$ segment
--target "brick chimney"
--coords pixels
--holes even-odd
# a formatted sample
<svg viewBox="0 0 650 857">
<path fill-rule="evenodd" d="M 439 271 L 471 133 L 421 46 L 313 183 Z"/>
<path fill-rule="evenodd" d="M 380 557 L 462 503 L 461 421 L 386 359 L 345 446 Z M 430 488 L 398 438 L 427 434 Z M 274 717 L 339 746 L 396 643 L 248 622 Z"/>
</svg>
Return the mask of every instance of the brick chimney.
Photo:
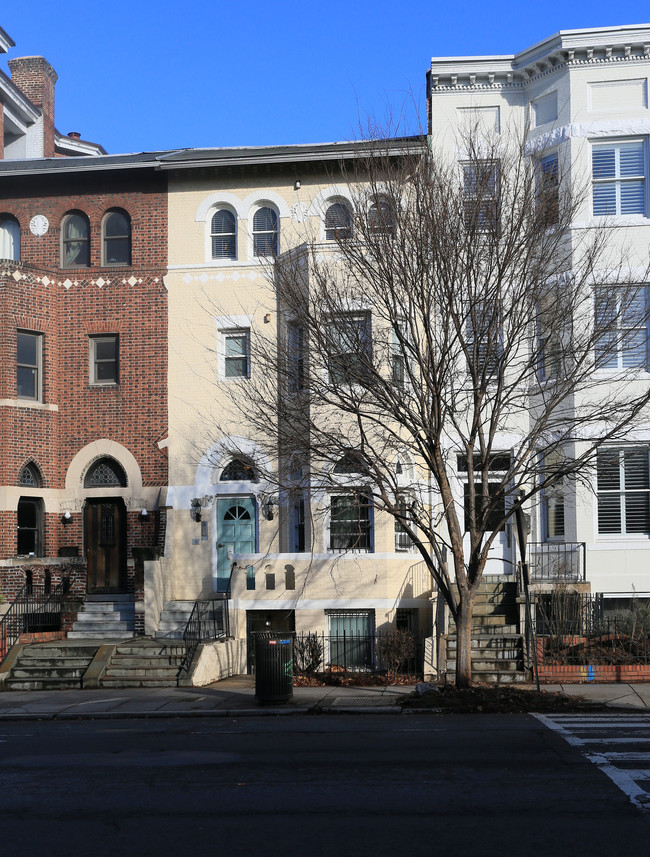
<svg viewBox="0 0 650 857">
<path fill-rule="evenodd" d="M 11 59 L 8 63 L 12 77 L 12 81 L 31 102 L 42 110 L 43 118 L 43 157 L 55 157 L 54 129 L 55 84 L 58 76 L 50 64 L 42 57 L 36 56 Z"/>
</svg>

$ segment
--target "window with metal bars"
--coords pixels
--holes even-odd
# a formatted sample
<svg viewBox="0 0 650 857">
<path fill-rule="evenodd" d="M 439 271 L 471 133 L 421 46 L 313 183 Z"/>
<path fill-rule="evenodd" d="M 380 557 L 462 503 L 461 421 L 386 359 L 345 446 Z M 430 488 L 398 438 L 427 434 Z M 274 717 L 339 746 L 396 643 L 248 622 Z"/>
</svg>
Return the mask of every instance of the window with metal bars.
<svg viewBox="0 0 650 857">
<path fill-rule="evenodd" d="M 597 459 L 598 529 L 598 534 L 650 534 L 650 492 L 649 469 L 649 448 L 644 446 L 625 448 L 605 449 L 598 452 Z"/>
<path fill-rule="evenodd" d="M 344 495 L 331 497 L 330 542 L 330 550 L 349 550 L 372 551 L 372 502 L 369 496 L 352 493 Z"/>
<path fill-rule="evenodd" d="M 592 171 L 593 215 L 613 215 L 646 214 L 646 143 L 642 140 L 631 141 L 602 143 L 592 145 Z"/>
</svg>

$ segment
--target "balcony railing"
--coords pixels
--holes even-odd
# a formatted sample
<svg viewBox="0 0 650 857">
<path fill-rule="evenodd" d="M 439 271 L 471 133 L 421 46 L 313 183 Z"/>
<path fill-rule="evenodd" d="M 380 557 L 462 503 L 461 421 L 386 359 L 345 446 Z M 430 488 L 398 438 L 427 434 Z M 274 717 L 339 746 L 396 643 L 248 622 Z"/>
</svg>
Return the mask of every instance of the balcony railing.
<svg viewBox="0 0 650 857">
<path fill-rule="evenodd" d="M 532 582 L 548 581 L 553 582 L 584 582 L 586 578 L 586 547 L 584 542 L 579 543 L 565 542 L 528 543 L 529 575 Z"/>
</svg>

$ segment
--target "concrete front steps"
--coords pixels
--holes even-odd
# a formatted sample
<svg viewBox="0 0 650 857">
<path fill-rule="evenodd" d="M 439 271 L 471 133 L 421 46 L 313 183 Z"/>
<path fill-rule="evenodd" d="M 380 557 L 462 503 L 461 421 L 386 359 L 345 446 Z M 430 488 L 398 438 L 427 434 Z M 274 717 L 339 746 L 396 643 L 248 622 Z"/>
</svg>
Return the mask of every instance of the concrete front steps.
<svg viewBox="0 0 650 857">
<path fill-rule="evenodd" d="M 527 678 L 523 663 L 523 642 L 518 626 L 519 609 L 516 599 L 516 581 L 514 577 L 503 575 L 489 575 L 482 578 L 474 605 L 472 624 L 472 681 L 491 683 L 505 683 L 524 682 Z M 453 680 L 455 675 L 457 643 L 454 622 L 450 620 L 446 647 L 446 667 L 447 677 Z"/>
<path fill-rule="evenodd" d="M 155 635 L 157 639 L 178 640 L 182 640 L 184 631 L 195 604 L 195 601 L 168 601 L 164 603 L 159 622 L 159 628 Z"/>
<path fill-rule="evenodd" d="M 135 606 L 133 600 L 112 599 L 110 600 L 87 600 L 67 636 L 71 640 L 96 640 L 113 641 L 122 640 L 134 636 L 135 618 Z"/>
<path fill-rule="evenodd" d="M 185 653 L 184 646 L 150 639 L 135 639 L 117 645 L 100 680 L 100 687 L 122 688 L 131 687 L 177 687 L 180 667 Z"/>
<path fill-rule="evenodd" d="M 82 677 L 92 662 L 101 645 L 100 641 L 72 641 L 63 640 L 50 643 L 36 643 L 21 647 L 7 677 L 4 682 L 4 689 L 9 690 L 55 690 L 78 689 L 82 687 Z"/>
</svg>

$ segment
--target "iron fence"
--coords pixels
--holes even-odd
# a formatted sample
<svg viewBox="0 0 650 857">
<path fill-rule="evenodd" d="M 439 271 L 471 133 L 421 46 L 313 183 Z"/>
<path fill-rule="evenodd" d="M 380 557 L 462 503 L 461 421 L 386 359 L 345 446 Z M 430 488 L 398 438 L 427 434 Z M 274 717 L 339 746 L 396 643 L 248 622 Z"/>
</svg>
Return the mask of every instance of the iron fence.
<svg viewBox="0 0 650 857">
<path fill-rule="evenodd" d="M 423 642 L 415 633 L 406 630 L 391 629 L 373 634 L 361 634 L 345 633 L 334 635 L 313 632 L 296 635 L 294 641 L 294 670 L 296 675 L 341 674 L 382 673 L 413 675 L 421 675 L 423 668 Z"/>
<path fill-rule="evenodd" d="M 180 670 L 188 671 L 200 642 L 228 637 L 230 635 L 229 626 L 228 593 L 217 594 L 213 598 L 204 600 L 197 600 L 194 605 L 183 634 L 183 640 L 185 651 Z"/>
<path fill-rule="evenodd" d="M 591 594 L 559 590 L 553 593 L 536 597 L 535 632 L 538 661 L 545 665 L 619 665 L 648 664 L 650 656 L 650 607 L 647 602 L 632 599 L 628 608 L 611 613 L 606 613 L 603 595 L 599 593 Z"/>
<path fill-rule="evenodd" d="M 53 589 L 49 583 L 41 584 L 26 583 L 0 620 L 0 665 L 22 633 L 36 633 L 61 630 L 62 600 L 70 590 L 70 581 L 65 577 L 60 584 Z"/>
<path fill-rule="evenodd" d="M 528 543 L 529 570 L 530 579 L 534 581 L 575 582 L 584 582 L 586 578 L 586 543 L 558 542 Z"/>
</svg>

